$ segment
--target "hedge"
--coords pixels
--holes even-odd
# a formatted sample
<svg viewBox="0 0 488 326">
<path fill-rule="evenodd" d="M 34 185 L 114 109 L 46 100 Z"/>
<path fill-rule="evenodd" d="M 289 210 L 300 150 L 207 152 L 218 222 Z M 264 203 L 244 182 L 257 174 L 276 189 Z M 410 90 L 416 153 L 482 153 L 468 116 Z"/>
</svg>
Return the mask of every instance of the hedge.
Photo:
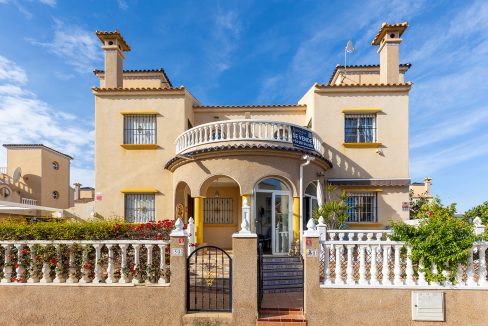
<svg viewBox="0 0 488 326">
<path fill-rule="evenodd" d="M 169 234 L 174 226 L 174 220 L 166 220 L 142 224 L 131 224 L 119 219 L 112 219 L 110 220 L 70 221 L 63 221 L 57 220 L 45 222 L 28 222 L 12 220 L 8 220 L 0 222 L 0 240 L 115 240 L 132 239 L 143 240 L 147 239 L 152 240 L 169 240 Z"/>
</svg>

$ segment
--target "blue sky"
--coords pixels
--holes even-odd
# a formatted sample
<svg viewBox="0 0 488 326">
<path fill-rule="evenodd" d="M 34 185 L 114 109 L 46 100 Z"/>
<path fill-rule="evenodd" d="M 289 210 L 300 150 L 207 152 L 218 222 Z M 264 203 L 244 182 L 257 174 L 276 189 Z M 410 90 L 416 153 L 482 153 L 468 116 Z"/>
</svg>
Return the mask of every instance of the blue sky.
<svg viewBox="0 0 488 326">
<path fill-rule="evenodd" d="M 446 202 L 457 202 L 460 212 L 488 199 L 488 84 L 485 80 L 488 75 L 488 2 L 484 1 L 234 1 L 122 1 L 0 0 L 0 143 L 43 143 L 74 156 L 71 182 L 80 181 L 85 185 L 93 185 L 94 100 L 90 88 L 98 82 L 92 73 L 93 68 L 103 69 L 103 60 L 99 42 L 93 31 L 120 29 L 132 49 L 125 62 L 125 69 L 164 68 L 174 85 L 184 85 L 204 104 L 242 104 L 295 103 L 314 82 L 327 82 L 336 64 L 343 63 L 343 49 L 348 39 L 353 40 L 356 50 L 349 58 L 350 64 L 375 64 L 379 62 L 376 50 L 369 44 L 383 21 L 391 23 L 409 21 L 410 27 L 404 35 L 401 51 L 401 62 L 414 64 L 406 77 L 415 83 L 410 98 L 411 178 L 418 182 L 427 176 L 433 177 L 433 191 Z M 0 150 L 0 166 L 5 165 L 5 150 Z"/>
</svg>

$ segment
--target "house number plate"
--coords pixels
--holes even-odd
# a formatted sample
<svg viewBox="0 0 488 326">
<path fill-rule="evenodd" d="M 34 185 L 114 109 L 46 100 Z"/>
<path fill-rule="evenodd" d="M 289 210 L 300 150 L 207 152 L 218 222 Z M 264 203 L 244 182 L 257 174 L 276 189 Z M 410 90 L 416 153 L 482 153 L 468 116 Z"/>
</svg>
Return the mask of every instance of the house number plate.
<svg viewBox="0 0 488 326">
<path fill-rule="evenodd" d="M 318 256 L 317 251 L 317 249 L 307 249 L 306 252 L 306 256 L 309 257 L 316 257 Z"/>
<path fill-rule="evenodd" d="M 183 256 L 183 248 L 172 248 L 171 253 L 172 256 Z"/>
</svg>

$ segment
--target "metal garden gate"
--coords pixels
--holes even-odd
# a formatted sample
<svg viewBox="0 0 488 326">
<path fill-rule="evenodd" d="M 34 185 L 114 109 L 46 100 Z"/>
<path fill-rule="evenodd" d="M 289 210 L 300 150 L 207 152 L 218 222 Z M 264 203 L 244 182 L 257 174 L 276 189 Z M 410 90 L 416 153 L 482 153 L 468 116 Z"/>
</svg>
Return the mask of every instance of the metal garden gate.
<svg viewBox="0 0 488 326">
<path fill-rule="evenodd" d="M 205 246 L 196 249 L 187 259 L 187 311 L 232 311 L 232 259 L 223 249 L 213 246 Z"/>
</svg>

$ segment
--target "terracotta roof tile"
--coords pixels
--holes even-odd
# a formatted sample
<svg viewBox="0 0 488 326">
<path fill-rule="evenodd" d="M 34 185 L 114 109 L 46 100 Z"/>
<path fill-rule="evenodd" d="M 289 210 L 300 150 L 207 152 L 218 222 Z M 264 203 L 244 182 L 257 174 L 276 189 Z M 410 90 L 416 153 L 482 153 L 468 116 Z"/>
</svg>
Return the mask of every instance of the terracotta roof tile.
<svg viewBox="0 0 488 326">
<path fill-rule="evenodd" d="M 158 87 L 144 88 L 146 87 L 138 88 L 125 88 L 121 87 L 117 88 L 108 88 L 92 87 L 93 92 L 133 92 L 137 91 L 142 92 L 167 91 L 178 91 L 185 90 L 185 86 L 181 86 L 179 87 Z"/>
<path fill-rule="evenodd" d="M 178 161 L 184 159 L 180 156 L 192 157 L 191 156 L 198 154 L 220 151 L 225 150 L 247 149 L 258 150 L 262 150 L 266 151 L 273 150 L 295 152 L 303 154 L 308 154 L 313 156 L 316 158 L 321 160 L 327 164 L 332 169 L 332 163 L 327 159 L 323 156 L 314 151 L 302 149 L 294 147 L 273 145 L 265 144 L 235 144 L 233 145 L 223 145 L 203 148 L 188 152 L 180 155 L 173 158 L 165 164 L 165 169 L 169 169 L 172 165 Z"/>
<path fill-rule="evenodd" d="M 372 45 L 380 45 L 381 40 L 386 33 L 390 30 L 400 30 L 399 34 L 400 38 L 401 36 L 408 26 L 408 22 L 402 22 L 404 23 L 392 24 L 383 23 L 380 29 L 380 30 L 375 37 L 372 42 Z"/>
<path fill-rule="evenodd" d="M 348 70 L 350 68 L 354 69 L 357 68 L 376 69 L 379 69 L 381 65 L 377 64 L 373 64 L 375 65 L 351 65 L 347 66 Z M 337 64 L 329 80 L 329 84 L 331 84 L 335 76 L 339 69 L 344 69 L 344 67 L 345 66 Z M 405 70 L 407 70 L 413 65 L 410 63 L 406 63 L 404 64 L 400 64 L 399 67 L 404 68 L 408 68 Z"/>
<path fill-rule="evenodd" d="M 67 158 L 71 160 L 74 158 L 71 156 L 58 151 L 51 148 L 42 144 L 3 144 L 3 147 L 7 148 L 38 148 L 45 149 L 52 152 L 56 153 Z"/>
<path fill-rule="evenodd" d="M 262 105 L 214 105 L 198 106 L 193 108 L 204 108 L 202 109 L 211 108 L 283 108 L 302 107 L 306 107 L 306 105 L 300 104 L 266 104 Z"/>
<path fill-rule="evenodd" d="M 124 75 L 125 74 L 138 73 L 156 73 L 161 72 L 167 81 L 170 87 L 174 87 L 173 86 L 166 73 L 164 69 L 162 68 L 158 68 L 160 69 L 151 69 L 131 70 L 123 70 Z M 100 73 L 104 73 L 104 70 L 103 70 L 96 69 L 92 72 L 96 75 Z"/>
<path fill-rule="evenodd" d="M 114 37 L 118 38 L 121 44 L 123 52 L 124 51 L 131 51 L 131 49 L 122 36 L 119 30 L 114 30 L 116 31 L 96 31 L 96 34 L 97 36 L 103 44 L 106 37 Z"/>
<path fill-rule="evenodd" d="M 318 88 L 352 88 L 373 87 L 399 87 L 410 86 L 414 83 L 410 82 L 405 82 L 407 83 L 402 83 L 382 84 L 341 84 L 337 85 L 331 84 L 316 84 L 315 86 Z"/>
</svg>

